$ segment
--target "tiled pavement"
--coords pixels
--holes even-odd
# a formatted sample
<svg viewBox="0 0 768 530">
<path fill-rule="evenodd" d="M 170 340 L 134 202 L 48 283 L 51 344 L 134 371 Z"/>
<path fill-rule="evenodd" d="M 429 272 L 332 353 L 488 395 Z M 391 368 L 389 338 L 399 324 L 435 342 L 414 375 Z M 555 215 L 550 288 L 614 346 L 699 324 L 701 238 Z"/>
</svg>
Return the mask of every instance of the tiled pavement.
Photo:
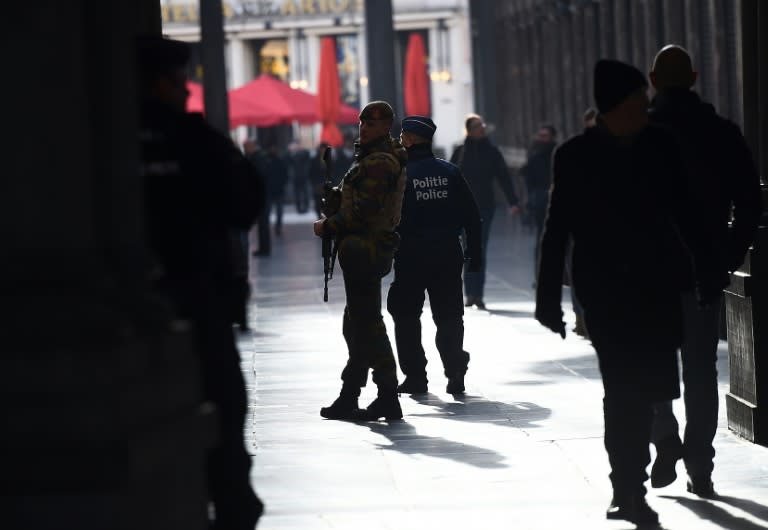
<svg viewBox="0 0 768 530">
<path fill-rule="evenodd" d="M 445 381 L 433 343 L 434 329 L 428 310 L 423 319 L 425 345 L 429 361 L 430 394 L 421 397 L 402 395 L 404 421 L 358 424 L 321 419 L 318 410 L 336 397 L 346 356 L 341 330 L 343 293 L 340 276 L 331 281 L 330 303 L 322 303 L 322 267 L 319 242 L 311 234 L 311 216 L 288 213 L 283 238 L 274 242 L 272 257 L 252 259 L 251 278 L 255 289 L 250 316 L 254 332 L 239 337 L 244 369 L 249 384 L 250 414 L 246 426 L 248 446 L 253 455 L 253 483 L 268 507 L 258 529 L 277 530 L 353 529 L 357 530 L 464 529 L 581 530 L 634 528 L 632 524 L 603 519 L 610 496 L 607 459 L 602 444 L 601 386 L 594 354 L 588 342 L 571 334 L 565 341 L 540 327 L 532 318 L 532 236 L 516 220 L 499 212 L 494 224 L 486 299 L 490 311 L 467 311 L 465 348 L 472 354 L 465 398 L 457 399 L 445 393 Z M 721 498 L 707 502 L 685 492 L 683 465 L 677 483 L 649 493 L 649 502 L 660 514 L 664 529 L 768 530 L 768 449 L 743 441 L 728 431 L 723 403 L 716 443 L 716 467 L 713 479 Z M 728 385 L 726 345 L 720 344 L 721 402 Z M 364 405 L 376 395 L 371 383 L 360 398 Z M 385 316 L 391 337 L 392 322 Z"/>
</svg>

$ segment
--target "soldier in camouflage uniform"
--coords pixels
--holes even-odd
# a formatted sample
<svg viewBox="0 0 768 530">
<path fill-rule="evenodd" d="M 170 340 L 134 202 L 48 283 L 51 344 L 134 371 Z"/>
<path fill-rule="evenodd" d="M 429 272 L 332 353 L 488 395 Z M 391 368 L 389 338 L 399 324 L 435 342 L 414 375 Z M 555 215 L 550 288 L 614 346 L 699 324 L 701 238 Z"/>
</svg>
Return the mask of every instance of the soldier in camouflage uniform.
<svg viewBox="0 0 768 530">
<path fill-rule="evenodd" d="M 399 224 L 405 184 L 406 150 L 389 135 L 395 115 L 390 105 L 382 100 L 367 104 L 360 114 L 359 137 L 353 164 L 339 185 L 340 203 L 338 210 L 315 222 L 314 231 L 317 236 L 331 235 L 336 239 L 340 266 L 343 272 L 346 297 L 343 324 L 343 334 L 348 345 L 349 358 L 341 376 L 343 383 L 340 395 L 331 406 L 321 408 L 321 416 L 331 419 L 377 420 L 383 417 L 390 419 L 403 418 L 398 398 L 396 364 L 381 312 L 381 279 L 390 271 L 399 240 L 394 228 Z M 358 410 L 358 397 L 372 367 L 374 383 L 378 386 L 378 397 L 364 410 Z"/>
</svg>

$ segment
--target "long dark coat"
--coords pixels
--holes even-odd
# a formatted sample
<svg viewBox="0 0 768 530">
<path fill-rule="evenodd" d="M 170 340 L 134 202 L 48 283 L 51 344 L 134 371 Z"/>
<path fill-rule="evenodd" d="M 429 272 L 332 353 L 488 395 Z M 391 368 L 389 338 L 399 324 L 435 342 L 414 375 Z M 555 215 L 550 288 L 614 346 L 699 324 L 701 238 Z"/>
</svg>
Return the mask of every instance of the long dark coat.
<svg viewBox="0 0 768 530">
<path fill-rule="evenodd" d="M 679 396 L 676 350 L 682 342 L 680 292 L 691 283 L 691 262 L 680 235 L 680 226 L 685 224 L 684 200 L 686 191 L 679 152 L 672 136 L 652 125 L 632 139 L 620 140 L 599 125 L 571 139 L 556 150 L 553 163 L 553 185 L 541 248 L 541 258 L 537 291 L 537 314 L 552 314 L 560 309 L 562 280 L 568 237 L 573 237 L 573 282 L 577 296 L 583 307 L 586 324 L 599 358 L 604 383 L 651 396 L 655 399 L 671 399 Z"/>
</svg>

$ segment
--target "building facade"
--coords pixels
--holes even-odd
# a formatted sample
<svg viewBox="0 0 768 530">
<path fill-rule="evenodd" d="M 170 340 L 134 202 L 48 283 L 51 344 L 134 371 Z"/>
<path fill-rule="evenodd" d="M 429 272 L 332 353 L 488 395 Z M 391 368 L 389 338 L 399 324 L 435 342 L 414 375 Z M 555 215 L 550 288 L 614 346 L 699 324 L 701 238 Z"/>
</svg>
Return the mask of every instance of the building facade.
<svg viewBox="0 0 768 530">
<path fill-rule="evenodd" d="M 321 37 L 334 36 L 337 49 L 337 60 L 343 102 L 357 108 L 368 101 L 368 77 L 364 15 L 364 2 L 360 0 L 244 0 L 223 2 L 226 46 L 225 51 L 228 89 L 238 87 L 263 73 L 268 73 L 308 92 L 317 93 Z M 408 38 L 413 32 L 421 33 L 426 47 L 431 107 L 431 115 L 439 127 L 434 142 L 437 148 L 450 153 L 450 147 L 462 139 L 465 114 L 473 111 L 472 60 L 467 0 L 393 0 L 395 70 L 399 101 L 393 102 L 401 115 L 403 107 L 402 75 Z M 163 33 L 170 37 L 195 43 L 200 41 L 198 2 L 194 0 L 162 0 Z M 295 129 L 307 148 L 319 137 L 319 126 Z M 197 47 L 193 44 L 193 65 L 190 77 L 199 79 L 204 75 L 199 65 Z"/>
</svg>

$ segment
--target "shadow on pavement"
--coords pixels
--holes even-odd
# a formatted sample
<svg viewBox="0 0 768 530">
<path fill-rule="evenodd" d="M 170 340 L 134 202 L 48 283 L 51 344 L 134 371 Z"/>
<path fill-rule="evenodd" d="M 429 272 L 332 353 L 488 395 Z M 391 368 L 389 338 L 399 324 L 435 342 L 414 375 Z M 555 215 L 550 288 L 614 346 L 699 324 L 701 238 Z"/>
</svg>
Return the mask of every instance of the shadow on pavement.
<svg viewBox="0 0 768 530">
<path fill-rule="evenodd" d="M 531 311 L 507 310 L 503 309 L 486 309 L 485 311 L 492 315 L 510 318 L 533 318 L 533 312 Z"/>
<path fill-rule="evenodd" d="M 506 403 L 489 400 L 483 397 L 466 395 L 456 395 L 453 402 L 444 401 L 434 394 L 429 393 L 425 394 L 414 394 L 409 397 L 421 404 L 437 409 L 435 413 L 416 414 L 412 415 L 419 417 L 433 417 L 450 419 L 472 423 L 490 423 L 519 428 L 530 428 L 539 426 L 536 422 L 542 421 L 551 415 L 551 410 L 529 402 L 520 402 Z"/>
<path fill-rule="evenodd" d="M 678 496 L 669 496 L 665 495 L 659 497 L 673 500 L 697 515 L 701 518 L 716 524 L 726 530 L 766 530 L 767 527 L 731 513 L 727 510 L 718 506 L 711 501 Z M 730 501 L 723 501 L 733 506 L 740 508 L 751 513 L 750 509 L 761 508 L 765 511 L 765 507 L 751 501 L 747 501 L 744 499 L 736 499 L 732 497 L 717 497 L 714 501 L 721 501 L 724 499 L 730 499 Z M 738 504 L 743 503 L 751 505 L 747 510 Z M 763 513 L 757 517 L 765 517 L 765 513 Z"/>
<path fill-rule="evenodd" d="M 505 457 L 501 454 L 492 450 L 449 440 L 441 437 L 426 436 L 418 434 L 414 426 L 405 421 L 394 421 L 390 422 L 369 422 L 364 424 L 373 432 L 382 435 L 391 441 L 390 445 L 376 444 L 379 449 L 396 451 L 406 455 L 423 455 L 434 458 L 442 458 L 484 469 L 502 468 L 509 467 L 503 463 Z"/>
</svg>

